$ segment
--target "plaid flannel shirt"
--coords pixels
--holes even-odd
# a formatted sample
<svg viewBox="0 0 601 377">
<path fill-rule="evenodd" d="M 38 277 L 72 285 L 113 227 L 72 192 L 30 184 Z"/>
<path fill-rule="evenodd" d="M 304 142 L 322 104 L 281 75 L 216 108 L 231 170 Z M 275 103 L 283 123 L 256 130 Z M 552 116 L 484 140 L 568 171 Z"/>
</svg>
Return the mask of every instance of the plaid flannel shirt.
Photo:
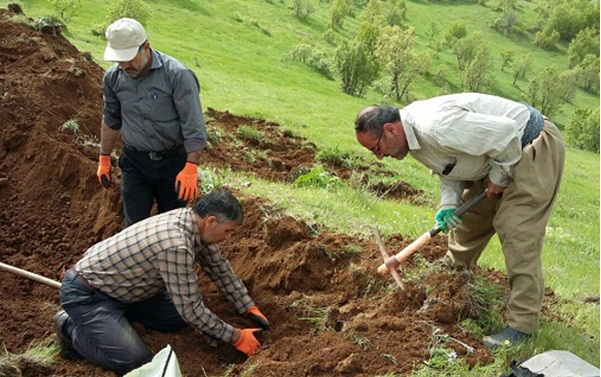
<svg viewBox="0 0 601 377">
<path fill-rule="evenodd" d="M 197 216 L 191 208 L 181 208 L 148 218 L 125 229 L 119 233 L 89 248 L 75 267 L 80 276 L 84 277 L 92 287 L 121 302 L 128 303 L 138 302 L 149 298 L 166 289 L 170 295 L 177 310 L 185 321 L 203 334 L 209 337 L 211 344 L 216 345 L 215 338 L 230 343 L 234 332 L 234 327 L 226 323 L 205 307 L 199 289 L 198 277 L 194 267 L 197 260 L 203 270 L 240 314 L 251 306 L 255 305 L 242 281 L 235 273 L 230 263 L 220 252 L 216 245 L 207 245 L 202 243 L 197 223 Z"/>
</svg>

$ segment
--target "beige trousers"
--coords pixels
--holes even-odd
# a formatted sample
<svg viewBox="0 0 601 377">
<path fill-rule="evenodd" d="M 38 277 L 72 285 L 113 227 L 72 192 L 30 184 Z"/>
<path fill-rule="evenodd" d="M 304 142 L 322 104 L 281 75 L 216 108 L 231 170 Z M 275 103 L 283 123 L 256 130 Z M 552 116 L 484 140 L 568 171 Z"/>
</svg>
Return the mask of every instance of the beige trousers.
<svg viewBox="0 0 601 377">
<path fill-rule="evenodd" d="M 546 119 L 539 136 L 524 148 L 521 159 L 515 167 L 513 179 L 504 192 L 502 198 L 494 199 L 486 199 L 476 205 L 464 215 L 464 221 L 449 234 L 449 251 L 447 256 L 457 264 L 471 267 L 475 265 L 492 236 L 497 233 L 503 250 L 511 293 L 507 304 L 509 312 L 508 325 L 515 329 L 525 333 L 533 333 L 538 327 L 544 292 L 541 257 L 543 240 L 550 213 L 558 192 L 563 171 L 565 154 L 563 141 L 559 132 L 553 123 Z M 466 200 L 483 190 L 486 185 L 482 179 L 464 192 L 462 200 Z"/>
</svg>

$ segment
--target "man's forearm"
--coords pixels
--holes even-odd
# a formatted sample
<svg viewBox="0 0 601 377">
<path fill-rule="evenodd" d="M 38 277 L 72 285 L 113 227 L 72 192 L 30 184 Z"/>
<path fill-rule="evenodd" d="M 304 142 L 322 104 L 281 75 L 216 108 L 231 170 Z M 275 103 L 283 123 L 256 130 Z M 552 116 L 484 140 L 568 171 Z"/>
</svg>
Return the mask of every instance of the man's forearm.
<svg viewBox="0 0 601 377">
<path fill-rule="evenodd" d="M 200 165 L 201 153 L 202 150 L 196 150 L 198 151 L 189 152 L 187 155 L 187 162 L 190 162 Z"/>
<path fill-rule="evenodd" d="M 100 155 L 110 155 L 116 144 L 121 134 L 120 130 L 116 130 L 109 128 L 102 119 L 101 126 Z"/>
</svg>

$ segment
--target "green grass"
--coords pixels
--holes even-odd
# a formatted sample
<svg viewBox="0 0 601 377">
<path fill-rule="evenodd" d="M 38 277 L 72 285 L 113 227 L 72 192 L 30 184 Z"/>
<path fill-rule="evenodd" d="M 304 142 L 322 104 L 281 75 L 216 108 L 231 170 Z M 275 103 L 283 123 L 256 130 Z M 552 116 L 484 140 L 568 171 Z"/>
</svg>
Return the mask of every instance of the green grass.
<svg viewBox="0 0 601 377">
<path fill-rule="evenodd" d="M 290 59 L 289 52 L 299 43 L 312 43 L 325 50 L 333 50 L 322 37 L 328 20 L 328 8 L 313 1 L 317 11 L 302 22 L 293 17 L 286 1 L 242 0 L 222 1 L 147 1 L 154 13 L 146 28 L 152 46 L 179 59 L 196 72 L 200 81 L 203 106 L 271 120 L 317 144 L 319 148 L 351 153 L 369 160 L 374 157 L 356 143 L 352 126 L 357 111 L 371 103 L 385 101 L 377 92 L 369 91 L 363 99 L 344 95 L 336 80 L 328 80 L 308 66 Z M 560 315 L 561 323 L 543 313 L 543 324 L 538 339 L 511 351 L 499 351 L 494 365 L 470 371 L 454 362 L 446 374 L 461 376 L 495 376 L 507 371 L 505 358 L 518 358 L 551 349 L 567 349 L 599 367 L 599 304 L 582 304 L 582 298 L 599 295 L 599 155 L 568 148 L 564 177 L 558 201 L 551 217 L 544 247 L 543 261 L 546 283 L 562 300 L 552 309 Z M 252 194 L 268 197 L 293 215 L 309 222 L 373 240 L 373 227 L 377 221 L 384 236 L 396 233 L 416 237 L 433 226 L 434 205 L 418 206 L 379 199 L 368 193 L 343 186 L 329 189 L 301 188 L 259 180 L 245 175 L 222 171 L 211 183 L 215 187 L 226 183 Z M 439 38 L 446 25 L 455 20 L 465 21 L 468 32 L 479 31 L 490 45 L 497 64 L 496 75 L 498 82 L 492 93 L 523 101 L 529 80 L 518 79 L 516 87 L 511 84 L 510 68 L 501 73 L 499 53 L 507 49 L 514 50 L 516 59 L 527 53 L 533 53 L 533 66 L 527 78 L 548 65 L 562 71 L 567 68 L 566 45 L 559 45 L 554 51 L 544 51 L 532 45 L 535 2 L 518 1 L 518 32 L 508 38 L 487 27 L 490 22 L 502 14 L 491 9 L 492 1 L 485 8 L 470 1 L 423 1 L 407 1 L 408 22 L 417 29 L 417 50 L 433 52 L 426 35 L 432 21 L 439 23 Z M 101 61 L 106 41 L 90 34 L 91 27 L 104 21 L 109 1 L 88 0 L 70 20 L 65 34 L 80 51 L 88 51 L 104 69 L 111 64 Z M 385 161 L 388 168 L 399 172 L 399 178 L 424 191 L 432 204 L 438 200 L 438 180 L 416 161 L 409 159 L 403 162 Z M 576 105 L 599 109 L 599 96 L 578 91 L 572 102 L 565 105 L 554 119 L 561 129 L 567 124 Z M 441 51 L 432 63 L 431 74 L 442 64 L 449 68 L 448 82 L 451 88 L 459 88 L 455 58 L 448 51 Z M 503 256 L 496 237 L 483 256 L 481 265 L 504 270 Z M 54 13 L 46 0 L 21 0 L 26 15 L 35 18 Z M 439 94 L 442 90 L 423 78 L 411 88 L 412 98 L 424 98 Z M 358 18 L 346 18 L 344 28 L 336 31 L 337 38 L 350 36 L 362 20 Z M 436 375 L 430 368 L 417 372 L 416 376 Z"/>
</svg>

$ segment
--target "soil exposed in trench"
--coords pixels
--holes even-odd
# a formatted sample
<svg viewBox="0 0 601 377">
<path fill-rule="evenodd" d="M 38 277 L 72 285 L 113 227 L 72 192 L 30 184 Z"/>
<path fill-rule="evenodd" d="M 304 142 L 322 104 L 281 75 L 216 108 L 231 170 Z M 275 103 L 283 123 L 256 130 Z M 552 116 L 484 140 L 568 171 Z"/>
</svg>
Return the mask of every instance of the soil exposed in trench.
<svg viewBox="0 0 601 377">
<path fill-rule="evenodd" d="M 239 233 L 221 248 L 245 283 L 254 299 L 273 324 L 273 330 L 262 334 L 263 344 L 259 352 L 248 360 L 230 345 L 208 346 L 202 336 L 189 329 L 169 334 L 138 328 L 155 352 L 171 343 L 185 376 L 223 375 L 227 369 L 235 376 L 253 368 L 253 376 L 370 376 L 394 372 L 407 375 L 416 365 L 428 360 L 436 346 L 451 349 L 470 365 L 490 363 L 491 357 L 480 342 L 472 338 L 455 324 L 461 319 L 476 316 L 467 291 L 474 275 L 449 271 L 432 262 L 443 256 L 447 239 L 439 237 L 403 267 L 407 277 L 404 291 L 395 290 L 393 280 L 380 278 L 375 270 L 382 260 L 375 242 L 343 234 L 317 231 L 271 206 L 267 200 L 238 194 L 243 202 L 246 220 Z M 0 9 L 0 112 L 3 125 L 0 130 L 0 261 L 55 279 L 64 267 L 76 261 L 89 246 L 121 230 L 122 222 L 120 195 L 116 183 L 111 190 L 102 190 L 95 177 L 97 149 L 92 143 L 99 138 L 102 69 L 57 33 L 41 32 L 10 20 L 12 12 Z M 252 172 L 264 178 L 288 182 L 298 166 L 312 166 L 318 151 L 314 145 L 280 130 L 278 124 L 207 109 L 208 131 L 216 136 L 206 153 L 205 165 Z M 56 289 L 1 271 L 0 298 L 0 343 L 10 352 L 18 355 L 34 345 L 48 345 L 55 341 L 50 318 L 60 308 Z M 84 361 L 58 360 L 52 365 L 21 362 L 22 375 L 73 376 L 115 376 Z M 243 328 L 253 324 L 235 314 L 209 281 L 201 275 L 201 290 L 208 307 L 227 321 Z M 327 169 L 346 180 L 354 171 L 389 174 L 382 166 L 365 164 L 351 168 L 329 164 Z M 264 132 L 264 143 L 253 145 L 254 141 L 236 137 L 238 128 L 250 125 Z M 419 201 L 421 191 L 397 185 L 398 198 Z M 411 241 L 395 234 L 385 244 L 390 251 L 399 251 Z M 76 132 L 64 125 L 72 119 L 80 126 Z M 503 284 L 502 274 L 488 273 Z M 244 158 L 244 153 L 254 153 L 256 158 Z"/>
</svg>

